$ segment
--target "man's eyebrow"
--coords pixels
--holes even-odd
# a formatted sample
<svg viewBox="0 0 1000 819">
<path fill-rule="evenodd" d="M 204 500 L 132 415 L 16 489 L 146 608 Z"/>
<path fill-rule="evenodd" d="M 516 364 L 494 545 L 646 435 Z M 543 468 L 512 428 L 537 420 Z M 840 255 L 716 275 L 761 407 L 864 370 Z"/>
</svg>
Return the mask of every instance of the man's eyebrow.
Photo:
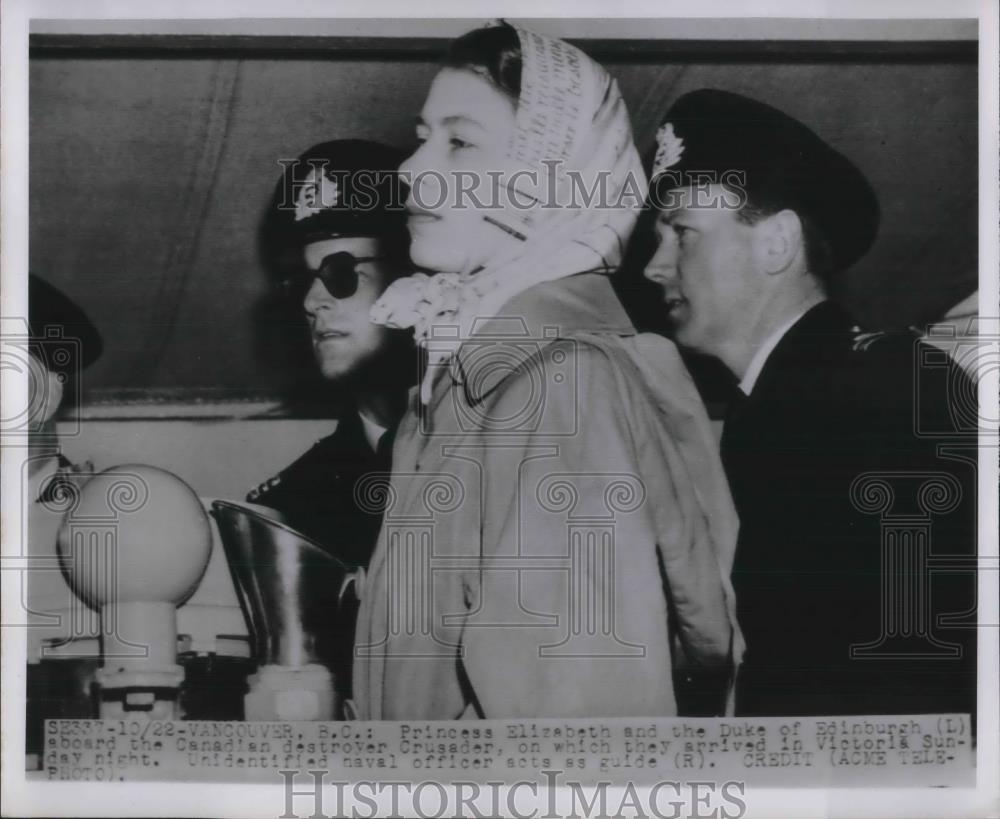
<svg viewBox="0 0 1000 819">
<path fill-rule="evenodd" d="M 677 208 L 679 209 L 665 210 L 661 210 L 658 219 L 659 222 L 670 225 L 671 224 L 683 215 L 683 209 Z"/>
</svg>

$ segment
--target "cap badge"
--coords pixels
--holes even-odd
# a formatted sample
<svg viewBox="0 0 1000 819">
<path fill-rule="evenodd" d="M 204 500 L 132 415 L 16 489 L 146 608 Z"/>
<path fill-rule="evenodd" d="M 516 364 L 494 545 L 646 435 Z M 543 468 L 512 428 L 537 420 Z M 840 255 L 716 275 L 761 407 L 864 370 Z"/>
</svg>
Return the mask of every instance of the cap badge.
<svg viewBox="0 0 1000 819">
<path fill-rule="evenodd" d="M 684 150 L 684 145 L 682 140 L 676 136 L 671 122 L 663 124 L 657 132 L 656 137 L 658 147 L 654 159 L 652 173 L 654 178 L 680 160 Z"/>
<path fill-rule="evenodd" d="M 339 187 L 337 181 L 314 169 L 303 184 L 295 201 L 295 221 L 299 221 L 319 213 L 325 208 L 336 207 L 339 199 Z"/>
<path fill-rule="evenodd" d="M 862 332 L 860 327 L 855 327 L 850 331 L 854 333 L 852 341 L 852 351 L 857 352 L 865 352 L 875 343 L 889 334 L 885 331 L 867 332 Z"/>
</svg>

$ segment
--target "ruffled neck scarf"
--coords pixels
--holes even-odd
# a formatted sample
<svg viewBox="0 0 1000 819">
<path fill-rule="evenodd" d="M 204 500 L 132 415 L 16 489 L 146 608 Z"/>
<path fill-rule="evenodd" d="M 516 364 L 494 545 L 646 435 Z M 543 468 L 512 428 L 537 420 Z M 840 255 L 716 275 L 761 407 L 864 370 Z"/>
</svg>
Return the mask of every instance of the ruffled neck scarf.
<svg viewBox="0 0 1000 819">
<path fill-rule="evenodd" d="M 506 152 L 512 171 L 531 171 L 516 176 L 518 193 L 537 202 L 529 209 L 490 211 L 491 219 L 522 240 L 472 274 L 440 273 L 430 277 L 420 273 L 395 281 L 371 309 L 371 321 L 395 328 L 413 328 L 416 340 L 428 350 L 428 364 L 421 390 L 421 401 L 428 404 L 433 376 L 473 333 L 475 320 L 493 317 L 512 297 L 534 285 L 586 271 L 614 272 L 621 260 L 624 246 L 646 194 L 646 179 L 634 143 L 627 111 L 616 82 L 604 69 L 578 49 L 557 39 L 515 27 L 521 45 L 522 73 L 514 135 Z M 554 192 L 559 207 L 545 207 L 547 192 Z M 597 191 L 587 203 L 589 192 Z"/>
</svg>

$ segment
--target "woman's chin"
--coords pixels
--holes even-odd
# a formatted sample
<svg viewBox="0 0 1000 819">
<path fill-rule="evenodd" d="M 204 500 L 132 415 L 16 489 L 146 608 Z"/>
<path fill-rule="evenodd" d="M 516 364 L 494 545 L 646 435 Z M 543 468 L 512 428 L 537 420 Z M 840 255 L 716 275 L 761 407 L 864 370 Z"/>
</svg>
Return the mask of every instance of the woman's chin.
<svg viewBox="0 0 1000 819">
<path fill-rule="evenodd" d="M 425 269 L 443 273 L 462 273 L 466 265 L 465 253 L 454 249 L 450 250 L 440 244 L 434 243 L 431 247 L 422 243 L 412 242 L 410 250 L 411 259 L 416 266 Z"/>
</svg>

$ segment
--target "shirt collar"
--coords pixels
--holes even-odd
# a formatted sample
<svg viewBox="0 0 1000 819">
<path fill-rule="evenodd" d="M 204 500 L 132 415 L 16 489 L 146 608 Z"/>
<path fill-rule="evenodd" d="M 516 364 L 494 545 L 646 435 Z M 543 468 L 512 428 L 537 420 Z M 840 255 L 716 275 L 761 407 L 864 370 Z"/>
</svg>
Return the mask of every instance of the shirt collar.
<svg viewBox="0 0 1000 819">
<path fill-rule="evenodd" d="M 802 317 L 813 308 L 816 304 L 809 304 L 790 315 L 788 319 L 769 335 L 757 349 L 745 373 L 738 386 L 745 395 L 750 395 L 768 359 L 775 348 L 792 327 L 799 322 Z"/>
<path fill-rule="evenodd" d="M 358 412 L 361 422 L 366 440 L 373 451 L 377 450 L 378 444 L 383 434 L 387 431 L 386 427 L 381 426 L 374 421 L 368 418 L 364 413 Z"/>
</svg>

